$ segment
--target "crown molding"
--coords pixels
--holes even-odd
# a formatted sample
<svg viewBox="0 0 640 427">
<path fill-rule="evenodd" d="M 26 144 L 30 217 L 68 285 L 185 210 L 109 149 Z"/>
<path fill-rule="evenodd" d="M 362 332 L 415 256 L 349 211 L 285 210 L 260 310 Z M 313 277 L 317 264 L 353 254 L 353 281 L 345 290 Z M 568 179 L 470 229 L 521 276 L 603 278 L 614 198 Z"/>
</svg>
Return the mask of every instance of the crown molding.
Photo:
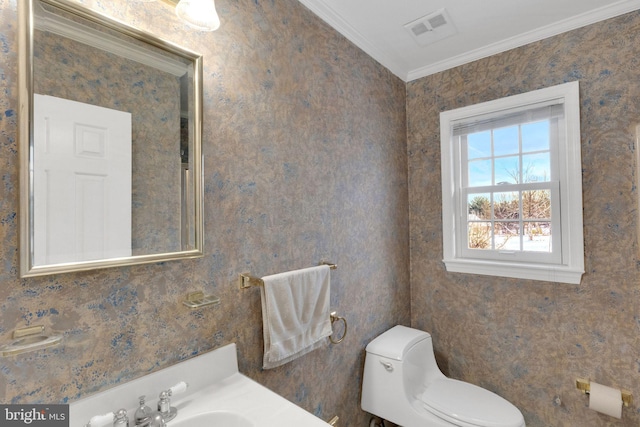
<svg viewBox="0 0 640 427">
<path fill-rule="evenodd" d="M 423 67 L 408 72 L 406 78 L 407 82 L 484 58 L 551 37 L 598 22 L 640 9 L 640 0 L 622 0 L 622 1 L 567 19 L 552 24 L 478 49 Z"/>
<path fill-rule="evenodd" d="M 399 60 L 388 55 L 371 43 L 323 0 L 298 0 L 318 16 L 353 43 L 401 79 L 407 82 L 503 52 L 512 49 L 601 21 L 640 9 L 640 0 L 623 0 L 549 25 L 514 37 L 431 64 L 409 71 Z"/>
</svg>

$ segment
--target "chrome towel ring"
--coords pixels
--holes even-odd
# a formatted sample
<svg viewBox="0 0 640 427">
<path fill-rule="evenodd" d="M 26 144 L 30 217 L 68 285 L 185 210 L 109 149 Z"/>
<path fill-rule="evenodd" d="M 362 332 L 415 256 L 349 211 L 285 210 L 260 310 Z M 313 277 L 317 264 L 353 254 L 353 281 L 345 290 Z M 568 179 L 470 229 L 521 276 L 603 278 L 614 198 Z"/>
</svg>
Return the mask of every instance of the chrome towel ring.
<svg viewBox="0 0 640 427">
<path fill-rule="evenodd" d="M 337 344 L 343 341 L 347 334 L 347 322 L 345 318 L 343 317 L 337 316 L 337 312 L 332 312 L 330 315 L 331 323 L 333 328 L 333 323 L 337 321 L 342 321 L 344 325 L 344 331 L 342 337 L 338 338 L 337 340 L 333 338 L 333 335 L 329 336 L 330 343 Z"/>
</svg>

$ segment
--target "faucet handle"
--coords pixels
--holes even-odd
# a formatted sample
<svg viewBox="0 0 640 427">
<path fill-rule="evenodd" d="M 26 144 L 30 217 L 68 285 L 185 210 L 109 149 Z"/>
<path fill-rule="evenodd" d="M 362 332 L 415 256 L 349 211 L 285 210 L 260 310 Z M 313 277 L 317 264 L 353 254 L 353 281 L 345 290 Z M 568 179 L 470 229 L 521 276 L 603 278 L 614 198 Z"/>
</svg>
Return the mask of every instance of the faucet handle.
<svg viewBox="0 0 640 427">
<path fill-rule="evenodd" d="M 161 392 L 159 396 L 158 407 L 158 411 L 162 416 L 165 422 L 172 420 L 177 414 L 177 410 L 175 407 L 171 407 L 170 402 L 170 397 L 176 394 L 182 393 L 187 390 L 188 384 L 185 382 L 180 382 L 166 390 Z"/>
<path fill-rule="evenodd" d="M 90 420 L 85 426 L 86 427 L 100 427 L 105 425 L 108 423 L 112 423 L 114 420 L 115 416 L 113 412 L 110 412 L 105 414 L 93 416 Z"/>
<path fill-rule="evenodd" d="M 127 415 L 127 411 L 125 409 L 121 409 L 116 412 L 113 422 L 113 426 L 116 427 L 129 427 L 129 420 Z"/>
<path fill-rule="evenodd" d="M 170 396 L 181 393 L 186 391 L 188 387 L 188 383 L 181 381 L 169 389 L 170 395 L 169 393 Z"/>
</svg>

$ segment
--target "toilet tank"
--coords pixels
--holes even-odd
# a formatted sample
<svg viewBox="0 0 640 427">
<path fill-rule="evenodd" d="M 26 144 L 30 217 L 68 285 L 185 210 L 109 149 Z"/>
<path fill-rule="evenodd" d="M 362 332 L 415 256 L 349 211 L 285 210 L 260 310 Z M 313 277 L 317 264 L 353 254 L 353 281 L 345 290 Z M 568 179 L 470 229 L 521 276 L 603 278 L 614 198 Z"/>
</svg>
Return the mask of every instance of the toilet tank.
<svg viewBox="0 0 640 427">
<path fill-rule="evenodd" d="M 434 357 L 431 336 L 426 332 L 402 326 L 395 326 L 372 341 L 367 345 L 362 390 L 361 406 L 363 410 L 383 418 L 391 420 L 397 419 L 403 411 L 407 411 L 418 393 L 424 390 L 427 384 L 435 378 L 444 377 L 438 368 Z"/>
</svg>

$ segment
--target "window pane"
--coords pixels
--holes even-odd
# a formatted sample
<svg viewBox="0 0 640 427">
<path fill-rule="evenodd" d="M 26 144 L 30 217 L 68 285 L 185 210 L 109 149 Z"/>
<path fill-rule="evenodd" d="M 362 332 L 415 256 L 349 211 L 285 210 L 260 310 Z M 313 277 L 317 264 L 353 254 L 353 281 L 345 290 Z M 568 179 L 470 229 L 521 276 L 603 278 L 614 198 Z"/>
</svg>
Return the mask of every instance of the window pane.
<svg viewBox="0 0 640 427">
<path fill-rule="evenodd" d="M 484 132 L 480 132 L 467 135 L 468 153 L 468 158 L 471 159 L 482 157 L 491 157 L 491 134 L 489 130 Z"/>
<path fill-rule="evenodd" d="M 468 213 L 468 220 L 476 220 L 491 219 L 491 213 L 490 196 L 487 192 L 487 194 L 469 194 L 467 203 Z"/>
<path fill-rule="evenodd" d="M 525 251 L 540 252 L 546 252 L 550 253 L 552 249 L 551 222 L 524 222 L 525 234 L 523 242 L 523 248 Z"/>
<path fill-rule="evenodd" d="M 520 251 L 520 224 L 517 222 L 498 222 L 494 224 L 495 244 L 495 250 L 503 250 Z"/>
<path fill-rule="evenodd" d="M 491 240 L 491 222 L 468 222 L 468 249 L 492 249 Z"/>
<path fill-rule="evenodd" d="M 497 220 L 511 220 L 520 218 L 519 194 L 516 192 L 500 192 L 498 193 L 494 193 L 494 199 L 493 203 L 494 217 Z"/>
<path fill-rule="evenodd" d="M 550 190 L 534 190 L 530 191 L 522 191 L 522 210 L 524 219 L 540 219 L 547 220 L 551 218 L 551 194 Z"/>
<path fill-rule="evenodd" d="M 476 160 L 468 162 L 468 186 L 472 187 L 488 185 L 492 185 L 492 181 L 491 159 L 485 160 Z"/>
<path fill-rule="evenodd" d="M 550 153 L 548 152 L 533 154 L 523 155 L 523 178 L 524 182 L 548 182 L 551 178 L 551 174 Z"/>
<path fill-rule="evenodd" d="M 511 156 L 509 157 L 503 157 L 495 159 L 495 184 L 500 184 L 509 183 L 511 184 L 520 183 L 519 172 L 519 156 Z"/>
<path fill-rule="evenodd" d="M 521 129 L 522 133 L 522 148 L 523 152 L 527 152 L 549 150 L 550 146 L 549 139 L 549 121 L 531 123 L 522 125 Z"/>
<path fill-rule="evenodd" d="M 519 137 L 518 126 L 511 126 L 504 128 L 496 129 L 493 131 L 494 141 L 494 155 L 497 156 L 519 153 Z"/>
</svg>

